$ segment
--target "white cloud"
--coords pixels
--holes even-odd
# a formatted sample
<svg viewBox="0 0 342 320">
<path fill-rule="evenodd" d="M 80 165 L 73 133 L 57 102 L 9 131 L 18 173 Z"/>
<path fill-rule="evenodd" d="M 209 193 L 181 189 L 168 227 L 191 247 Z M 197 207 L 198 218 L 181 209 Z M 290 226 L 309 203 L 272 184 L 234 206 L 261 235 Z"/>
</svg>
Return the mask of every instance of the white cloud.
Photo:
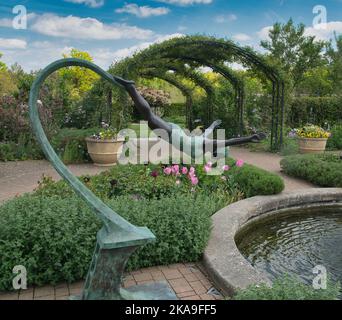
<svg viewBox="0 0 342 320">
<path fill-rule="evenodd" d="M 165 7 L 158 7 L 154 8 L 147 6 L 139 6 L 136 4 L 125 4 L 124 7 L 117 9 L 116 10 L 117 13 L 127 13 L 132 14 L 140 18 L 146 18 L 152 16 L 159 16 L 168 14 L 171 10 Z"/>
<path fill-rule="evenodd" d="M 0 19 L 0 27 L 12 27 L 12 19 L 5 18 L 1 18 L 3 19 Z"/>
<path fill-rule="evenodd" d="M 183 6 L 187 6 L 197 4 L 208 4 L 212 3 L 212 0 L 156 0 L 156 1 L 165 3 L 170 4 L 178 5 Z"/>
<path fill-rule="evenodd" d="M 18 39 L 12 38 L 0 38 L 0 49 L 26 49 L 27 43 L 26 41 Z"/>
<path fill-rule="evenodd" d="M 221 14 L 223 15 L 219 15 L 215 17 L 215 22 L 219 23 L 223 23 L 235 21 L 237 20 L 237 16 L 234 14 L 229 14 L 225 15 Z"/>
<path fill-rule="evenodd" d="M 82 18 L 70 15 L 65 17 L 59 16 L 52 14 L 42 14 L 44 15 L 37 16 L 31 27 L 32 30 L 45 35 L 51 36 L 77 39 L 98 40 L 138 39 L 147 39 L 154 35 L 153 31 L 123 24 L 105 24 L 94 18 Z"/>
<path fill-rule="evenodd" d="M 84 4 L 89 7 L 93 8 L 97 8 L 103 6 L 104 4 L 104 0 L 65 0 L 63 1 L 79 4 Z"/>
<path fill-rule="evenodd" d="M 93 52 L 94 59 L 95 63 L 98 63 L 101 67 L 106 68 L 113 63 L 121 60 L 149 47 L 151 45 L 156 43 L 160 43 L 167 40 L 174 38 L 179 38 L 185 35 L 178 33 L 167 35 L 161 35 L 157 37 L 154 41 L 148 42 L 143 42 L 133 46 L 116 50 L 112 50 L 104 48 L 95 50 Z"/>
<path fill-rule="evenodd" d="M 334 21 L 326 23 L 325 23 L 318 25 L 315 27 L 310 27 L 306 28 L 305 33 L 305 35 L 310 36 L 315 36 L 317 41 L 318 40 L 329 40 L 334 38 L 334 32 L 338 33 L 336 34 L 341 34 L 342 32 L 342 21 Z"/>
<path fill-rule="evenodd" d="M 7 65 L 11 65 L 17 62 L 19 64 L 28 72 L 32 70 L 38 70 L 45 67 L 50 63 L 58 59 L 61 59 L 63 53 L 69 53 L 72 47 L 64 45 L 63 44 L 59 45 L 55 43 L 46 41 L 35 41 L 37 42 L 28 43 L 26 50 L 2 50 L 3 55 L 2 59 Z"/>
<path fill-rule="evenodd" d="M 248 35 L 243 33 L 239 33 L 234 35 L 233 36 L 232 38 L 237 41 L 241 41 L 242 42 L 251 40 L 251 37 Z"/>
<path fill-rule="evenodd" d="M 272 31 L 273 26 L 267 26 L 261 29 L 261 30 L 257 32 L 258 37 L 262 40 L 266 40 L 269 39 L 269 33 L 271 29 Z"/>
<path fill-rule="evenodd" d="M 173 38 L 179 38 L 184 36 L 183 34 L 179 33 L 173 33 L 175 34 L 165 35 L 161 35 L 157 37 L 154 41 L 148 42 L 144 42 L 134 46 L 117 50 L 114 53 L 114 57 L 116 61 L 120 60 L 127 57 L 132 56 L 133 54 L 138 52 L 147 48 L 151 45 L 156 43 L 160 43 L 164 41 L 169 40 Z"/>
</svg>

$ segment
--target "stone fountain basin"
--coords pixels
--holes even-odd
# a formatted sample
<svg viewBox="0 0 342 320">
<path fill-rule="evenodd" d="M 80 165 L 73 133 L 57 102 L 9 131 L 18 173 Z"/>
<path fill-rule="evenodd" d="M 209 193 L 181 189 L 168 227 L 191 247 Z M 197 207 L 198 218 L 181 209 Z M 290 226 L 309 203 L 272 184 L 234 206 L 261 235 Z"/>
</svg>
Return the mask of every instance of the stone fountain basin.
<svg viewBox="0 0 342 320">
<path fill-rule="evenodd" d="M 215 214 L 212 218 L 213 227 L 207 247 L 204 254 L 203 262 L 214 284 L 226 295 L 232 296 L 239 289 L 245 289 L 250 285 L 264 283 L 271 284 L 271 282 L 264 273 L 260 272 L 249 263 L 240 252 L 235 242 L 235 235 L 248 223 L 255 222 L 266 215 L 274 215 L 279 214 L 285 209 L 300 208 L 314 206 L 330 206 L 333 204 L 342 204 L 342 188 L 318 188 L 316 189 L 304 190 L 272 196 L 259 196 L 240 201 L 224 208 Z"/>
</svg>

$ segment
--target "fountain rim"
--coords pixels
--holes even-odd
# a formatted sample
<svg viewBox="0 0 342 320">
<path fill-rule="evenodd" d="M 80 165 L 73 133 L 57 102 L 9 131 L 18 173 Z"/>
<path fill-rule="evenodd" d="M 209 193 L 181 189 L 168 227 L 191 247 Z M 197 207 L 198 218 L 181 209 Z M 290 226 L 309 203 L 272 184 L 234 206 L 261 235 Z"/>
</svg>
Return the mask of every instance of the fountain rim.
<svg viewBox="0 0 342 320">
<path fill-rule="evenodd" d="M 245 289 L 248 285 L 266 283 L 270 286 L 271 282 L 264 273 L 260 272 L 249 263 L 240 252 L 235 242 L 235 237 L 239 232 L 243 228 L 250 223 L 255 222 L 269 215 L 275 215 L 298 208 L 303 208 L 315 206 L 323 206 L 342 205 L 342 188 L 316 188 L 314 189 L 298 190 L 294 192 L 284 193 L 272 196 L 259 196 L 243 200 L 232 204 L 222 209 L 212 216 L 212 229 L 208 244 L 203 257 L 203 263 L 209 275 L 218 289 L 219 289 L 226 295 L 231 296 L 239 289 Z"/>
</svg>

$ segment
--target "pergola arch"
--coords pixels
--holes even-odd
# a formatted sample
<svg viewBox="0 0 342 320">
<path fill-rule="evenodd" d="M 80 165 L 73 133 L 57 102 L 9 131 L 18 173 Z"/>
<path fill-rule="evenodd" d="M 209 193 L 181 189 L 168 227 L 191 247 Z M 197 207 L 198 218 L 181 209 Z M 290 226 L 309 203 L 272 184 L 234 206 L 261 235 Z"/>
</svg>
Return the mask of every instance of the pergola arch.
<svg viewBox="0 0 342 320">
<path fill-rule="evenodd" d="M 192 116 L 191 112 L 193 103 L 193 96 L 191 88 L 185 85 L 181 82 L 172 74 L 168 73 L 164 73 L 157 70 L 149 70 L 151 71 L 142 72 L 140 75 L 144 78 L 157 78 L 165 81 L 172 85 L 181 91 L 186 100 L 185 104 L 186 108 L 186 120 L 187 124 L 191 123 L 192 121 L 191 116 Z"/>
<path fill-rule="evenodd" d="M 210 81 L 205 78 L 202 74 L 190 68 L 186 68 L 184 64 L 167 62 L 169 63 L 159 62 L 158 61 L 144 67 L 146 68 L 139 71 L 139 75 L 147 71 L 154 70 L 159 70 L 167 74 L 171 71 L 180 76 L 186 79 L 190 80 L 196 85 L 202 88 L 206 92 L 207 98 L 207 103 L 211 108 L 207 108 L 207 113 L 205 121 L 207 125 L 212 119 L 211 117 L 212 113 L 212 109 L 215 98 L 214 100 L 215 91 Z M 187 109 L 191 113 L 187 117 L 187 124 L 189 129 L 192 130 L 192 118 L 191 109 Z"/>
<path fill-rule="evenodd" d="M 199 63 L 205 66 L 211 67 L 216 72 L 221 73 L 228 80 L 234 81 L 224 67 L 226 62 L 238 62 L 249 68 L 254 68 L 262 72 L 272 84 L 272 101 L 271 108 L 272 112 L 271 129 L 271 148 L 276 149 L 280 147 L 283 141 L 284 107 L 284 82 L 280 74 L 275 67 L 271 66 L 261 57 L 250 48 L 244 48 L 240 47 L 231 41 L 227 40 L 204 36 L 187 36 L 168 40 L 162 43 L 155 44 L 127 59 L 125 61 L 121 68 L 128 77 L 137 76 L 140 70 L 148 66 L 151 62 L 161 64 L 167 61 L 174 63 Z M 239 103 L 239 108 L 243 106 L 243 92 L 240 88 L 236 94 L 236 98 Z M 241 108 L 238 116 L 242 119 Z M 240 120 L 240 134 L 242 130 Z"/>
</svg>

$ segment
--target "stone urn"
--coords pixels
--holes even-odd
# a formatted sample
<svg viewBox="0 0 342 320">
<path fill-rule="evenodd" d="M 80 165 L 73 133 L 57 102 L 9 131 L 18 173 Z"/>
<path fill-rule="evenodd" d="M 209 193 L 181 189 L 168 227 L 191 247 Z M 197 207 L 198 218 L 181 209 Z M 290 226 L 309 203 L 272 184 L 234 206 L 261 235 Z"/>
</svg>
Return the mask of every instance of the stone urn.
<svg viewBox="0 0 342 320">
<path fill-rule="evenodd" d="M 110 139 L 96 139 L 88 137 L 86 141 L 88 152 L 92 160 L 96 166 L 112 166 L 116 165 L 122 151 L 123 144 L 125 140 L 124 138 Z"/>
<path fill-rule="evenodd" d="M 325 150 L 328 138 L 300 138 L 298 139 L 299 145 L 299 149 L 300 153 L 304 154 L 311 153 L 323 153 Z"/>
</svg>

